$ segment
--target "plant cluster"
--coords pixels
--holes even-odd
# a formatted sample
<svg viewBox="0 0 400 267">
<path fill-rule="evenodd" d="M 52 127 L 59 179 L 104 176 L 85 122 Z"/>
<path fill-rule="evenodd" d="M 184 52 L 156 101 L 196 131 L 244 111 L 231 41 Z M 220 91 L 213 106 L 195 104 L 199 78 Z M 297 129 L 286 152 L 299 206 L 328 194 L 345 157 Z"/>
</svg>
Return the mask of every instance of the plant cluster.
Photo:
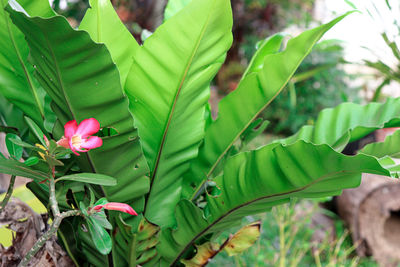
<svg viewBox="0 0 400 267">
<path fill-rule="evenodd" d="M 27 135 L 8 137 L 8 143 L 20 152 L 0 159 L 0 172 L 34 179 L 27 186 L 48 208 L 54 223 L 20 264 L 24 266 L 46 238 L 57 232 L 59 239 L 76 265 L 99 266 L 203 266 L 220 251 L 229 251 L 230 256 L 241 253 L 255 242 L 260 234 L 260 223 L 252 223 L 220 242 L 216 238 L 221 232 L 238 224 L 243 217 L 262 212 L 296 198 L 314 198 L 336 195 L 343 189 L 358 186 L 363 172 L 398 177 L 395 159 L 382 155 L 382 144 L 351 157 L 340 153 L 348 142 L 357 140 L 379 128 L 400 126 L 400 99 L 390 99 L 384 104 L 373 103 L 365 106 L 348 103 L 321 112 L 313 125 L 304 126 L 293 136 L 266 144 L 256 150 L 249 150 L 246 145 L 266 127 L 267 122 L 257 118 L 283 89 L 303 60 L 326 31 L 344 18 L 346 14 L 289 40 L 283 50 L 284 34 L 277 34 L 263 40 L 235 90 L 220 102 L 218 119 L 212 120 L 208 102 L 211 82 L 224 60 L 232 42 L 232 14 L 229 0 L 170 1 L 166 8 L 165 22 L 140 46 L 121 22 L 109 0 L 93 0 L 77 30 L 72 28 L 66 19 L 52 11 L 47 0 L 2 0 L 0 26 L 0 91 L 10 105 L 23 114 Z M 13 125 L 2 125 L 3 131 L 14 131 Z M 31 157 L 37 157 L 36 164 L 28 164 Z M 26 163 L 17 161 L 22 157 Z"/>
</svg>

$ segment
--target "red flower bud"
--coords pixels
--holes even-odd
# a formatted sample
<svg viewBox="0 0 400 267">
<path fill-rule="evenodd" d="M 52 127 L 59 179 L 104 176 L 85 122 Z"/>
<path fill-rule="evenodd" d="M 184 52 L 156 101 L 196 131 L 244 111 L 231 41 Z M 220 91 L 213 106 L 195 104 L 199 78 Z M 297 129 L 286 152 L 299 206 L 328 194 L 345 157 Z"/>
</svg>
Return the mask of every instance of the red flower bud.
<svg viewBox="0 0 400 267">
<path fill-rule="evenodd" d="M 101 211 L 102 208 L 110 210 L 115 210 L 127 213 L 131 215 L 138 215 L 132 207 L 127 204 L 123 203 L 113 202 L 109 202 L 109 203 L 102 205 L 98 205 L 93 207 L 94 210 L 98 212 Z"/>
</svg>

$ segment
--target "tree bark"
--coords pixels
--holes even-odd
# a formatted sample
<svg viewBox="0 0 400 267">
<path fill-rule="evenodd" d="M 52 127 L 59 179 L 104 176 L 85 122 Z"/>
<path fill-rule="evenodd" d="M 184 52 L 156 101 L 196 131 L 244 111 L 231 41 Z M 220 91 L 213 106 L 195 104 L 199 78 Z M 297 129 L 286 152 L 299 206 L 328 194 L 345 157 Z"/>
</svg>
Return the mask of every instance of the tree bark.
<svg viewBox="0 0 400 267">
<path fill-rule="evenodd" d="M 342 195 L 337 198 L 337 206 L 339 214 L 347 224 L 351 231 L 353 240 L 357 246 L 356 252 L 360 256 L 373 256 L 381 266 L 397 266 L 400 262 L 400 255 L 398 252 L 400 248 L 400 183 L 397 179 L 376 175 L 364 174 L 360 187 L 354 189 L 344 190 Z"/>
</svg>

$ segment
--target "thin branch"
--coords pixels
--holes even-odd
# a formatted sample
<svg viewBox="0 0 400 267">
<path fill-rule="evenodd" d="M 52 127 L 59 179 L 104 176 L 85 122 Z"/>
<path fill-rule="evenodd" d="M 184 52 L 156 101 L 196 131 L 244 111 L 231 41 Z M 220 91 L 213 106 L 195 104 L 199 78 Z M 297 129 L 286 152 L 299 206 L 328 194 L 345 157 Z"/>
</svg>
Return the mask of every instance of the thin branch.
<svg viewBox="0 0 400 267">
<path fill-rule="evenodd" d="M 56 198 L 55 189 L 55 166 L 50 166 L 51 171 L 52 175 L 49 178 L 49 196 L 50 206 L 53 214 L 54 220 L 52 224 L 46 233 L 39 238 L 34 245 L 30 250 L 25 256 L 18 266 L 19 267 L 23 267 L 27 266 L 30 261 L 48 240 L 54 235 L 55 235 L 60 225 L 62 220 L 67 217 L 80 215 L 82 213 L 78 210 L 71 210 L 61 213 L 60 212 Z"/>
<path fill-rule="evenodd" d="M 25 256 L 18 266 L 19 267 L 23 267 L 27 266 L 30 261 L 35 255 L 50 238 L 54 235 L 55 235 L 59 227 L 62 220 L 67 217 L 80 215 L 80 211 L 78 210 L 71 210 L 64 212 L 54 217 L 54 221 L 49 229 L 45 234 L 41 236 L 30 250 Z"/>
<path fill-rule="evenodd" d="M 15 182 L 16 176 L 14 175 L 12 175 L 10 181 L 8 189 L 6 194 L 0 206 L 0 215 L 3 212 L 8 202 L 12 195 Z"/>
<path fill-rule="evenodd" d="M 55 188 L 54 171 L 54 167 L 52 167 L 52 176 L 49 180 L 49 190 L 50 195 L 49 197 L 51 209 L 54 217 L 56 217 L 60 215 L 60 211 L 59 210 L 55 192 Z"/>
</svg>

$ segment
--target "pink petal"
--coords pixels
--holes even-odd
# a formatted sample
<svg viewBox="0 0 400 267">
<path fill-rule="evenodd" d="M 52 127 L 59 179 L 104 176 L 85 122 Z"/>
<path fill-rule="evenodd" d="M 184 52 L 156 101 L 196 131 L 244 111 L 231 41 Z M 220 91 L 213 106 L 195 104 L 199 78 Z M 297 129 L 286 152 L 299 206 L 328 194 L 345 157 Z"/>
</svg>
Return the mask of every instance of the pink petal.
<svg viewBox="0 0 400 267">
<path fill-rule="evenodd" d="M 102 139 L 96 136 L 91 136 L 87 139 L 82 141 L 81 147 L 87 149 L 93 149 L 102 146 L 103 143 Z"/>
<path fill-rule="evenodd" d="M 72 152 L 78 156 L 81 155 L 75 151 L 77 151 L 77 148 L 73 146 L 72 141 L 72 139 L 69 139 L 69 147 L 72 151 Z"/>
<path fill-rule="evenodd" d="M 57 145 L 64 147 L 68 149 L 70 148 L 69 144 L 69 140 L 66 138 L 65 137 L 61 138 L 58 142 L 57 140 Z"/>
<path fill-rule="evenodd" d="M 94 118 L 90 118 L 82 121 L 79 125 L 77 129 L 76 134 L 81 135 L 82 138 L 85 138 L 96 133 L 100 130 L 100 125 L 98 121 Z"/>
<path fill-rule="evenodd" d="M 131 215 L 137 215 L 137 214 L 132 207 L 127 204 L 124 203 L 110 202 L 104 205 L 103 204 L 103 208 L 110 210 L 115 210 L 127 213 Z"/>
<path fill-rule="evenodd" d="M 76 120 L 74 120 L 67 122 L 64 126 L 64 136 L 69 139 L 70 138 L 74 135 L 78 128 Z"/>
</svg>

